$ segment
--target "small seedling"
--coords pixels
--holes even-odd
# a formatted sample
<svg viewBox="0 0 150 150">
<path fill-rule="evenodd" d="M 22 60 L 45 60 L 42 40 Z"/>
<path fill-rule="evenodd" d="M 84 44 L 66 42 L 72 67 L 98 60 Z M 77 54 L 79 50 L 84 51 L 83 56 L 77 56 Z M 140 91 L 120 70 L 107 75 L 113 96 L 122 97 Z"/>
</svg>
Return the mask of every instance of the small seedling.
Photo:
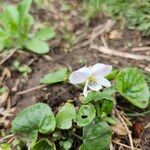
<svg viewBox="0 0 150 150">
<path fill-rule="evenodd" d="M 13 62 L 13 66 L 14 68 L 25 76 L 27 76 L 30 72 L 31 74 L 32 70 L 29 66 L 25 65 L 21 65 L 19 61 L 18 62 L 17 60 Z"/>
</svg>

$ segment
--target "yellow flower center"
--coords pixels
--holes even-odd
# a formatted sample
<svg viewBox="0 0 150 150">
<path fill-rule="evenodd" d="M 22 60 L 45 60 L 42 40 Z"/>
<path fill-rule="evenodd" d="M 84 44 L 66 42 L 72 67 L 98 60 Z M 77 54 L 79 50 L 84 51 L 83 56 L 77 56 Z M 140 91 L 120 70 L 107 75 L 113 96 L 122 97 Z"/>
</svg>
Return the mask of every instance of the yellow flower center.
<svg viewBox="0 0 150 150">
<path fill-rule="evenodd" d="M 87 83 L 92 83 L 96 82 L 96 78 L 94 76 L 90 76 L 91 77 L 88 77 L 87 81 L 89 82 Z"/>
</svg>

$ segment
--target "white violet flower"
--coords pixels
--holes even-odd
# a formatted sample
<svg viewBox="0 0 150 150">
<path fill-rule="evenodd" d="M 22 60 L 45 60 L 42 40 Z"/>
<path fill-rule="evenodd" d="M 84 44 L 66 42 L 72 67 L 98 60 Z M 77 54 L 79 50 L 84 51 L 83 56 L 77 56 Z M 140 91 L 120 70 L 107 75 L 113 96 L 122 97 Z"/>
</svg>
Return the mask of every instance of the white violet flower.
<svg viewBox="0 0 150 150">
<path fill-rule="evenodd" d="M 84 97 L 85 96 L 87 96 L 88 92 L 88 87 L 91 90 L 95 91 L 99 91 L 103 87 L 110 87 L 111 85 L 110 81 L 109 81 L 105 78 L 103 77 L 105 77 L 112 72 L 112 67 L 111 65 L 107 65 L 98 63 L 96 64 L 91 67 L 83 67 L 78 70 L 74 71 L 70 76 L 69 79 L 70 83 L 74 84 L 77 85 L 75 84 L 80 84 L 85 82 L 84 92 L 83 90 Z"/>
</svg>

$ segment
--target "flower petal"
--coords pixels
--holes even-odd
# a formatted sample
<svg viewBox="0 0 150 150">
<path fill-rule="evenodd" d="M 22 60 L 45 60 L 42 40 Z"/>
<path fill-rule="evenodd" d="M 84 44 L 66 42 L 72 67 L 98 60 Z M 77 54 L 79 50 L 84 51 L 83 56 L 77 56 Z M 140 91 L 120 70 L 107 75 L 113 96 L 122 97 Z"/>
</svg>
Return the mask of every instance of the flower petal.
<svg viewBox="0 0 150 150">
<path fill-rule="evenodd" d="M 97 80 L 102 86 L 107 87 L 111 87 L 111 82 L 105 78 L 100 76 L 97 76 L 96 78 Z"/>
<path fill-rule="evenodd" d="M 97 82 L 91 82 L 93 83 L 89 83 L 88 86 L 91 90 L 96 91 L 100 91 L 98 90 L 102 89 L 101 83 Z"/>
<path fill-rule="evenodd" d="M 70 75 L 69 79 L 70 83 L 75 84 L 79 84 L 85 82 L 88 77 L 89 77 L 91 73 L 90 74 L 90 69 L 86 67 L 84 67 L 80 69 L 76 71 L 75 71 Z"/>
<path fill-rule="evenodd" d="M 107 65 L 99 63 L 98 63 L 94 65 L 93 65 L 91 69 L 92 70 L 92 74 L 95 76 L 99 76 L 97 75 L 102 76 L 104 76 L 102 77 L 106 76 L 112 72 L 112 66 L 111 65 Z"/>
</svg>

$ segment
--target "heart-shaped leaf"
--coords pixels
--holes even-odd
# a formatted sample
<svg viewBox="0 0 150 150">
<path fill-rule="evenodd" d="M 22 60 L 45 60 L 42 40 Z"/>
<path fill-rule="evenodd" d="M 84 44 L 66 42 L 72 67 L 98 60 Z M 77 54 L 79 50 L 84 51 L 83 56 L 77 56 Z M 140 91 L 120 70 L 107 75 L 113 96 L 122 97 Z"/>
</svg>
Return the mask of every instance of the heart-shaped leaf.
<svg viewBox="0 0 150 150">
<path fill-rule="evenodd" d="M 107 92 L 101 92 L 97 91 L 99 92 L 92 92 L 88 93 L 87 97 L 85 97 L 85 100 L 84 98 L 83 103 L 88 103 L 93 101 L 94 102 L 100 101 L 101 99 L 101 101 L 104 100 L 109 100 L 115 102 L 114 98 Z"/>
<path fill-rule="evenodd" d="M 78 111 L 76 115 L 76 117 L 75 122 L 76 122 L 78 126 L 85 126 L 92 122 L 92 121 L 95 117 L 96 111 L 93 105 L 91 104 L 89 105 L 85 105 L 81 106 L 81 107 Z"/>
<path fill-rule="evenodd" d="M 80 150 L 105 150 L 109 149 L 109 145 L 111 140 L 111 135 L 112 135 L 110 126 L 105 122 L 101 122 L 93 121 L 92 123 L 87 126 L 86 125 L 83 129 L 83 143 L 80 147 Z"/>
<path fill-rule="evenodd" d="M 55 127 L 55 122 L 54 115 L 49 106 L 43 103 L 38 103 L 29 107 L 24 110 L 13 120 L 12 127 L 12 131 L 13 133 L 24 134 L 29 134 L 34 131 L 39 131 L 41 133 L 49 133 L 53 131 L 54 131 Z"/>
<path fill-rule="evenodd" d="M 135 68 L 126 68 L 122 70 L 121 70 L 117 76 L 116 79 L 116 88 L 122 96 L 126 98 L 129 101 L 136 106 L 140 108 L 146 108 L 148 106 L 150 94 L 148 86 L 145 80 L 143 75 Z"/>
<path fill-rule="evenodd" d="M 66 103 L 59 111 L 56 116 L 56 121 L 57 127 L 63 129 L 67 129 L 71 128 L 72 124 L 72 121 L 75 117 L 75 109 L 73 105 L 69 103 Z"/>
</svg>

